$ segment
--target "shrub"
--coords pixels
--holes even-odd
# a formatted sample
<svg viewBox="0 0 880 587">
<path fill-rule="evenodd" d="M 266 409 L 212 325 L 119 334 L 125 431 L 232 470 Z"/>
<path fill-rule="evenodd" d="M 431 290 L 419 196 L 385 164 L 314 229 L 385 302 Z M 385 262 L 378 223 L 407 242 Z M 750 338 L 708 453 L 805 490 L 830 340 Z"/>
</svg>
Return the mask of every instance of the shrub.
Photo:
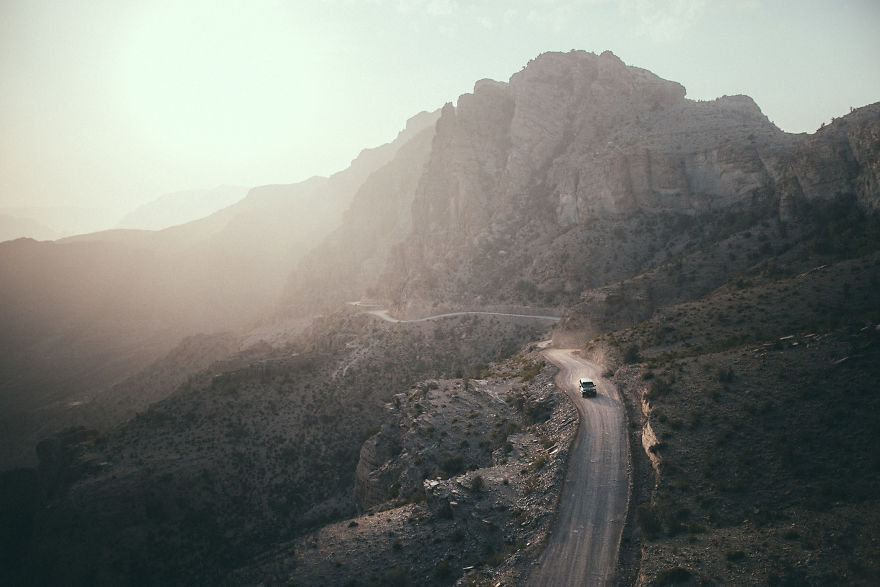
<svg viewBox="0 0 880 587">
<path fill-rule="evenodd" d="M 547 464 L 549 459 L 546 455 L 543 454 L 536 456 L 535 460 L 530 463 L 528 467 L 522 469 L 521 472 L 522 474 L 526 474 L 530 472 L 536 472 L 540 470 Z"/>
<path fill-rule="evenodd" d="M 632 345 L 627 346 L 625 350 L 623 355 L 623 359 L 624 363 L 629 364 L 638 363 L 641 359 L 639 351 L 639 347 L 635 344 L 630 344 Z"/>
<path fill-rule="evenodd" d="M 427 499 L 427 495 L 423 488 L 416 488 L 406 501 L 407 504 L 413 504 L 425 502 Z"/>
<path fill-rule="evenodd" d="M 693 577 L 692 572 L 687 569 L 680 567 L 674 567 L 667 569 L 658 574 L 653 584 L 659 587 L 666 586 L 671 586 L 689 582 Z"/>
<path fill-rule="evenodd" d="M 441 471 L 448 476 L 456 475 L 460 473 L 465 469 L 464 458 L 462 455 L 456 455 L 453 457 L 448 457 L 440 461 L 439 466 Z"/>
<path fill-rule="evenodd" d="M 395 567 L 387 572 L 383 577 L 381 584 L 392 587 L 400 586 L 401 587 L 408 585 L 410 580 L 406 569 Z"/>
<path fill-rule="evenodd" d="M 437 562 L 434 572 L 435 577 L 439 579 L 445 579 L 450 577 L 452 572 L 451 566 L 448 560 L 443 559 Z"/>
<path fill-rule="evenodd" d="M 543 365 L 539 363 L 532 361 L 528 361 L 523 367 L 520 373 L 520 377 L 524 383 L 530 383 L 543 369 Z"/>
<path fill-rule="evenodd" d="M 641 504 L 636 508 L 635 515 L 635 522 L 644 536 L 649 539 L 656 537 L 662 530 L 662 526 L 654 511 L 653 507 L 647 504 Z"/>
<path fill-rule="evenodd" d="M 512 406 L 523 415 L 523 418 L 527 424 L 543 423 L 551 416 L 553 409 L 553 405 L 551 400 L 538 401 L 529 397 L 523 393 L 519 393 L 512 397 Z"/>
<path fill-rule="evenodd" d="M 499 553 L 494 553 L 487 558 L 486 564 L 492 567 L 497 567 L 505 561 L 506 557 L 505 553 L 501 552 L 497 552 Z"/>
<path fill-rule="evenodd" d="M 475 492 L 480 492 L 484 487 L 484 481 L 481 475 L 477 474 L 472 478 L 471 483 L 471 490 Z"/>
<path fill-rule="evenodd" d="M 667 444 L 661 441 L 651 445 L 648 450 L 653 454 L 656 454 L 663 449 L 666 445 Z"/>
<path fill-rule="evenodd" d="M 665 378 L 657 378 L 651 379 L 645 397 L 649 402 L 667 394 L 671 389 L 669 383 Z"/>
</svg>

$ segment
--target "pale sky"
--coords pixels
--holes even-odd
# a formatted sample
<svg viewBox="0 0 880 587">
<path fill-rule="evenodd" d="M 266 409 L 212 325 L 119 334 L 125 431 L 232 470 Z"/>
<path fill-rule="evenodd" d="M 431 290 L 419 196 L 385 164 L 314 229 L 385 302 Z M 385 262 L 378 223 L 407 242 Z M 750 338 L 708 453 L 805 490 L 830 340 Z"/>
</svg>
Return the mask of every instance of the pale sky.
<svg viewBox="0 0 880 587">
<path fill-rule="evenodd" d="M 364 148 L 391 141 L 410 116 L 454 101 L 480 78 L 506 80 L 542 51 L 580 49 L 599 53 L 610 49 L 624 61 L 685 85 L 689 98 L 704 99 L 742 93 L 752 96 L 767 116 L 785 131 L 812 132 L 821 124 L 880 98 L 880 0 L 778 0 L 533 0 L 304 0 L 191 1 L 187 0 L 0 0 L 0 206 L 74 206 L 111 208 L 120 214 L 165 193 L 218 186 L 288 183 L 341 170 Z"/>
</svg>

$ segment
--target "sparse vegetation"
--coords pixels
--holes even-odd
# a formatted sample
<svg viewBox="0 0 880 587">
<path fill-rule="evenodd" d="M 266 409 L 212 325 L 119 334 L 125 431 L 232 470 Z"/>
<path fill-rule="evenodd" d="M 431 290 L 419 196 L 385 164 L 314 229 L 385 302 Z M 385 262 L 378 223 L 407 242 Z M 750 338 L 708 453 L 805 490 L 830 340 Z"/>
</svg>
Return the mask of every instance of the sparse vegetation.
<svg viewBox="0 0 880 587">
<path fill-rule="evenodd" d="M 380 432 L 384 406 L 419 377 L 439 376 L 463 356 L 492 358 L 519 339 L 525 342 L 531 330 L 517 326 L 496 326 L 490 331 L 472 327 L 474 320 L 391 328 L 362 315 L 344 312 L 317 322 L 303 345 L 290 360 L 263 362 L 256 358 L 217 377 L 214 369 L 190 381 L 175 395 L 138 416 L 113 435 L 100 436 L 100 443 L 75 445 L 70 461 L 56 461 L 70 488 L 58 492 L 52 511 L 74 511 L 83 516 L 102 517 L 105 511 L 127 512 L 128 525 L 146 532 L 161 527 L 165 541 L 138 545 L 112 531 L 70 543 L 44 535 L 46 551 L 66 552 L 74 542 L 85 552 L 112 541 L 114 557 L 133 561 L 163 577 L 185 577 L 201 552 L 209 552 L 217 573 L 225 573 L 265 548 L 268 540 L 291 539 L 313 528 L 354 514 L 351 484 L 362 442 Z M 389 483 L 382 496 L 396 503 L 423 504 L 426 497 L 419 478 L 417 486 Z M 62 472 L 66 462 L 75 462 L 86 450 L 102 454 L 94 461 L 112 463 L 113 476 L 102 477 L 100 468 Z M 396 397 L 401 409 L 428 412 L 427 394 L 438 391 L 436 379 L 425 384 L 412 400 Z M 78 478 L 107 488 L 108 498 L 97 501 L 77 492 Z M 447 474 L 459 474 L 472 464 L 450 451 Z M 437 330 L 453 333 L 446 351 L 424 334 Z M 36 573 L 48 583 L 57 569 L 45 564 Z M 74 566 L 64 571 L 73 580 L 87 569 Z M 491 459 L 491 452 L 472 441 L 473 449 Z M 106 571 L 124 577 L 126 567 L 113 563 L 118 571 Z M 166 544 L 176 544 L 171 557 Z M 232 538 L 215 540 L 225 533 Z M 340 364 L 347 367 L 333 375 Z"/>
<path fill-rule="evenodd" d="M 800 549 L 827 552 L 829 564 L 815 563 L 796 578 L 799 583 L 821 582 L 838 573 L 838 562 L 851 569 L 858 552 L 877 552 L 866 540 L 877 534 L 867 529 L 876 522 L 874 492 L 880 491 L 880 471 L 866 455 L 878 450 L 866 413 L 880 407 L 863 383 L 880 363 L 877 314 L 870 283 L 877 280 L 876 252 L 866 259 L 838 261 L 820 268 L 780 269 L 757 276 L 734 293 L 726 287 L 701 300 L 661 310 L 647 322 L 615 334 L 615 339 L 638 345 L 646 363 L 640 367 L 620 367 L 615 377 L 627 390 L 642 390 L 651 407 L 647 418 L 658 440 L 648 450 L 661 458 L 658 490 L 635 505 L 634 519 L 639 539 L 652 542 L 653 559 L 641 561 L 641 570 L 657 584 L 670 584 L 696 546 L 708 540 L 719 558 L 700 561 L 699 572 L 690 568 L 688 582 L 711 576 L 714 581 L 731 582 L 737 572 L 778 584 L 793 580 L 789 569 L 797 556 L 784 545 L 795 541 Z M 847 531 L 847 550 L 828 538 L 826 523 Z M 871 582 L 880 570 L 859 564 L 857 583 Z M 766 530 L 776 530 L 753 557 L 752 541 Z M 854 266 L 860 267 L 861 288 L 846 280 Z M 792 263 L 810 263 L 807 259 L 793 257 Z M 679 333 L 675 338 L 660 333 Z"/>
</svg>

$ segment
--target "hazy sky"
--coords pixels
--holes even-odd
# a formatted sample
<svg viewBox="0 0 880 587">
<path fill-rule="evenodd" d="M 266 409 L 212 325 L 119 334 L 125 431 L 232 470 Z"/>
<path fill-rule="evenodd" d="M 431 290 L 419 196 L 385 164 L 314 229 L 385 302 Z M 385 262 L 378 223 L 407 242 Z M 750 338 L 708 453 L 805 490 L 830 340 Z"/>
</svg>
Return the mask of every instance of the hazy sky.
<svg viewBox="0 0 880 587">
<path fill-rule="evenodd" d="M 880 99 L 880 4 L 877 0 L 826 1 L 556 0 L 312 0 L 296 1 L 80 0 L 0 0 L 0 205 L 67 205 L 112 207 L 121 213 L 168 192 L 217 186 L 286 183 L 341 170 L 362 148 L 390 141 L 411 115 L 454 101 L 480 78 L 506 80 L 539 53 L 551 50 L 612 51 L 624 61 L 685 85 L 690 98 L 710 99 L 726 94 L 748 93 L 783 130 L 812 132 L 823 122 Z"/>
</svg>

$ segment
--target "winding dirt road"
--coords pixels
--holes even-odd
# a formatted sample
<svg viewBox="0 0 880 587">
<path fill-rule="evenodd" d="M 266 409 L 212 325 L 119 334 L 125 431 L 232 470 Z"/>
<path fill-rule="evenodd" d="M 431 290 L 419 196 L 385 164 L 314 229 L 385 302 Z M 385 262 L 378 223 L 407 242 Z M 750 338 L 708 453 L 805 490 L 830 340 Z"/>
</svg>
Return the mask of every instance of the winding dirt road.
<svg viewBox="0 0 880 587">
<path fill-rule="evenodd" d="M 530 318 L 560 322 L 560 318 L 555 316 L 505 313 L 484 311 L 464 311 L 441 314 L 420 318 L 403 320 L 394 318 L 389 315 L 387 310 L 374 310 L 366 312 L 385 321 L 395 323 L 408 323 L 421 322 L 450 317 L 470 315 L 477 315 L 498 316 L 522 318 Z"/>
<path fill-rule="evenodd" d="M 574 355 L 572 350 L 550 349 L 545 352 L 545 357 L 560 368 L 556 381 L 576 405 L 580 420 L 579 428 L 569 456 L 569 467 L 561 494 L 559 511 L 545 550 L 536 569 L 530 578 L 530 586 L 607 585 L 613 582 L 628 499 L 629 481 L 628 459 L 624 412 L 617 389 L 613 385 L 599 377 L 600 369 L 596 364 Z M 598 395 L 593 398 L 582 398 L 577 383 L 582 376 L 596 381 Z"/>
<path fill-rule="evenodd" d="M 538 587 L 580 585 L 608 585 L 613 582 L 629 495 L 629 472 L 624 410 L 616 387 L 599 376 L 601 371 L 597 364 L 575 355 L 572 349 L 549 349 L 544 352 L 546 358 L 561 369 L 555 381 L 569 396 L 578 410 L 580 425 L 569 456 L 569 465 L 561 495 L 559 508 L 552 532 L 536 569 L 530 577 L 529 584 Z M 454 316 L 478 314 L 543 319 L 559 322 L 558 316 L 528 315 L 473 311 L 457 312 L 407 320 L 399 320 L 389 316 L 387 310 L 378 309 L 367 312 L 387 322 L 419 322 Z M 582 399 L 578 383 L 579 378 L 589 378 L 596 382 L 597 397 Z"/>
</svg>

